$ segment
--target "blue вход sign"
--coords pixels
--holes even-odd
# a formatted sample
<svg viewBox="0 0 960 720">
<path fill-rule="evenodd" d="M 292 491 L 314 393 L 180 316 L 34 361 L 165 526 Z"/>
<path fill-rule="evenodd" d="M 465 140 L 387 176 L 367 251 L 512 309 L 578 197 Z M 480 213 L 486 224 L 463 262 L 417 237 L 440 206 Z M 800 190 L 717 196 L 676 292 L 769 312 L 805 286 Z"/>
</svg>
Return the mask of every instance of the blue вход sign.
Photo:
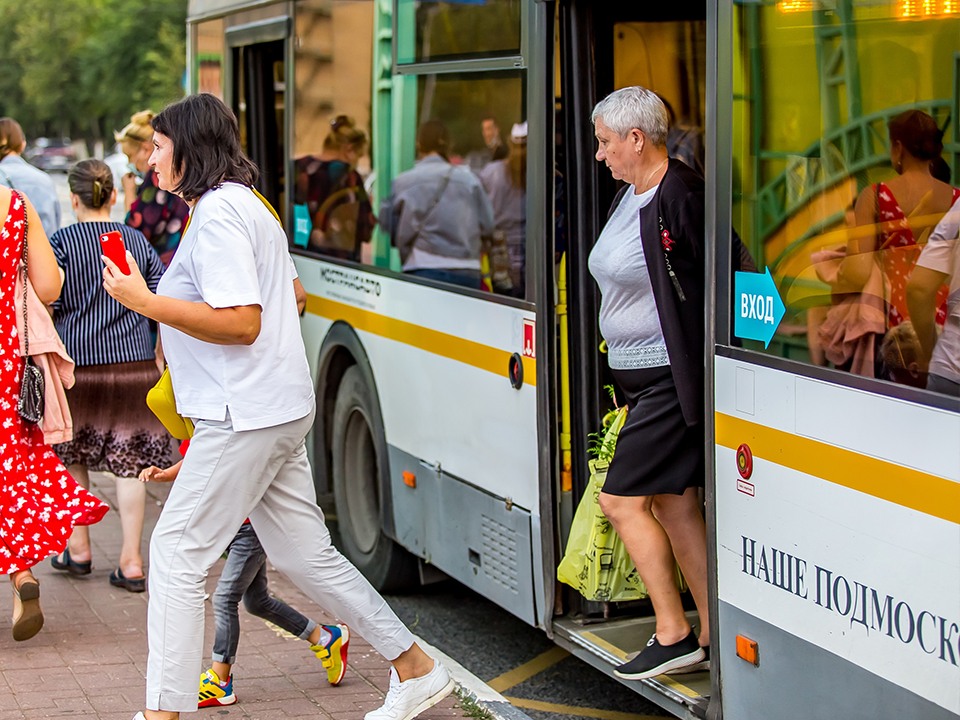
<svg viewBox="0 0 960 720">
<path fill-rule="evenodd" d="M 734 335 L 740 338 L 764 342 L 764 348 L 768 347 L 785 313 L 785 308 L 768 267 L 764 274 L 743 272 L 735 272 L 734 305 Z"/>
</svg>

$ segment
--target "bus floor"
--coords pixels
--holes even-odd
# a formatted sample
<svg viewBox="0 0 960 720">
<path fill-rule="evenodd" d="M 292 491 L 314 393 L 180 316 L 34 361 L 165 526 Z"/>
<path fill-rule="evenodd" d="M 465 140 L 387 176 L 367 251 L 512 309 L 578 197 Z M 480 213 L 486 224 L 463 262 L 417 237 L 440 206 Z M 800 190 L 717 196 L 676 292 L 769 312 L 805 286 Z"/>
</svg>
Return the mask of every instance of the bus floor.
<svg viewBox="0 0 960 720">
<path fill-rule="evenodd" d="M 403 621 L 418 635 L 450 656 L 535 720 L 574 720 L 578 718 L 601 720 L 644 720 L 671 715 L 636 692 L 555 644 L 539 629 L 532 627 L 457 582 L 450 580 L 421 588 L 410 594 L 388 596 L 387 600 Z M 599 626 L 588 626 L 596 633 Z"/>
</svg>

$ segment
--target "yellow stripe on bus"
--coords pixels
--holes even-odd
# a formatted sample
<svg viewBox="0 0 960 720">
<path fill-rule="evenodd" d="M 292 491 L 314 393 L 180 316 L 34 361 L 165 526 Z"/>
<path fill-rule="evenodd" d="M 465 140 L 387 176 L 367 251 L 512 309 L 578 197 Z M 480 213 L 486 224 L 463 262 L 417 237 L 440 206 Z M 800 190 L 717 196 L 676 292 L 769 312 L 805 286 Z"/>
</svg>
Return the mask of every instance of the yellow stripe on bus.
<svg viewBox="0 0 960 720">
<path fill-rule="evenodd" d="M 718 412 L 715 416 L 716 424 L 716 444 L 735 450 L 744 442 L 749 446 L 753 456 L 898 505 L 960 525 L 960 483 L 883 460 L 807 438 L 757 424 Z"/>
<path fill-rule="evenodd" d="M 510 358 L 513 353 L 460 337 L 313 295 L 308 295 L 306 311 L 333 321 L 341 320 L 360 330 L 466 364 L 502 377 L 507 378 Z M 523 356 L 523 383 L 536 388 L 536 360 Z"/>
</svg>

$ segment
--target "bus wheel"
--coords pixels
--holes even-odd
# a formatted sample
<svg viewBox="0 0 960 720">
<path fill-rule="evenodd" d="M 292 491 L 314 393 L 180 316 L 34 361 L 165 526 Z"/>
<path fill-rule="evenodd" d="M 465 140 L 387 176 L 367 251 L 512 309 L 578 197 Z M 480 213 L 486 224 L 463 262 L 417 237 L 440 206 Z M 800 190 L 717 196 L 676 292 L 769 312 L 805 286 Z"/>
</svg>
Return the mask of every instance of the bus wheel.
<svg viewBox="0 0 960 720">
<path fill-rule="evenodd" d="M 335 502 L 342 551 L 379 592 L 408 589 L 419 581 L 416 558 L 386 535 L 381 526 L 382 488 L 389 488 L 387 446 L 377 408 L 360 367 L 352 366 L 345 371 L 338 389 L 332 421 L 332 471 Z"/>
</svg>

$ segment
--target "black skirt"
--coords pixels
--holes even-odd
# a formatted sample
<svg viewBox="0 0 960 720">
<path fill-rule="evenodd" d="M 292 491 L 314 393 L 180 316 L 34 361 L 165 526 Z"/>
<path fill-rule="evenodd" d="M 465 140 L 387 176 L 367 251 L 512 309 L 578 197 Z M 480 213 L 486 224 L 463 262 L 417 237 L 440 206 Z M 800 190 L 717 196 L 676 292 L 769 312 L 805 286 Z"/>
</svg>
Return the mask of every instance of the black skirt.
<svg viewBox="0 0 960 720">
<path fill-rule="evenodd" d="M 626 397 L 628 408 L 627 419 L 619 435 L 603 489 L 604 493 L 620 496 L 651 496 L 659 494 L 682 494 L 690 487 L 703 487 L 705 473 L 703 424 L 688 427 L 684 420 L 670 366 L 630 370 L 612 370 L 614 378 Z"/>
</svg>

